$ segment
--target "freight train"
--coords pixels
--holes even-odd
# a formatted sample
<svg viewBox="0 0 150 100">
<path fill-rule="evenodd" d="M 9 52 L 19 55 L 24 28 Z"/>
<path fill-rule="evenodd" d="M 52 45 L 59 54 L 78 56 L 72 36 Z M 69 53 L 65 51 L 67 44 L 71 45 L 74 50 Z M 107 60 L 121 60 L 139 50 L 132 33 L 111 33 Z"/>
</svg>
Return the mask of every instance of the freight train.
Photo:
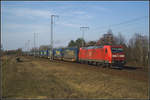
<svg viewBox="0 0 150 100">
<path fill-rule="evenodd" d="M 53 49 L 53 51 L 49 50 L 41 50 L 37 52 L 36 51 L 36 55 L 33 51 L 30 55 L 34 55 L 46 58 L 51 58 L 55 60 L 72 61 L 72 62 L 85 63 L 91 64 L 100 65 L 104 67 L 114 67 L 114 66 L 119 68 L 123 68 L 123 66 L 126 62 L 125 59 L 125 55 L 123 49 L 123 47 L 119 45 L 117 46 L 105 45 L 103 46 L 93 46 L 77 48 L 75 47 L 69 48 L 65 48 Z"/>
</svg>

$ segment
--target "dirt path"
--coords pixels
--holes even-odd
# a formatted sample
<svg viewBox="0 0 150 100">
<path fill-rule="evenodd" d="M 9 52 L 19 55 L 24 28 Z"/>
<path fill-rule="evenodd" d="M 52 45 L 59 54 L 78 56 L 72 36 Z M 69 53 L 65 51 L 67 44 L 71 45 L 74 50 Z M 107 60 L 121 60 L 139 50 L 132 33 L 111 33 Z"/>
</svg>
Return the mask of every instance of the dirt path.
<svg viewBox="0 0 150 100">
<path fill-rule="evenodd" d="M 49 61 L 48 59 L 28 57 L 22 57 L 20 58 L 24 61 L 22 62 L 16 62 L 14 57 L 8 57 L 7 59 L 7 63 L 5 63 L 6 59 L 4 60 L 3 58 L 3 97 L 6 98 L 147 98 L 148 96 L 148 85 L 146 75 L 144 71 L 140 71 L 139 69 L 135 70 L 120 70 L 103 68 L 95 66 L 88 65 L 75 63 L 66 62 L 58 61 Z"/>
</svg>

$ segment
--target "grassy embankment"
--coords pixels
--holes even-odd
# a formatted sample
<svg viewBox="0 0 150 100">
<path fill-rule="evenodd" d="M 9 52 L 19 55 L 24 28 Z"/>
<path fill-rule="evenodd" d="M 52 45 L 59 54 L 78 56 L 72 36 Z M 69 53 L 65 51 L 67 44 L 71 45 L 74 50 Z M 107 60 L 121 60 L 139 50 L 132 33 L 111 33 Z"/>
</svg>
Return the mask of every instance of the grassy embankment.
<svg viewBox="0 0 150 100">
<path fill-rule="evenodd" d="M 66 62 L 62 63 L 58 62 L 60 61 L 51 62 L 48 60 L 40 58 L 38 60 L 37 58 L 31 59 L 31 57 L 22 57 L 23 62 L 16 62 L 15 57 L 14 57 L 8 56 L 10 57 L 3 57 L 3 62 L 2 66 L 3 76 L 2 80 L 3 88 L 3 97 L 6 98 L 148 98 L 148 83 L 144 81 L 134 80 L 135 79 L 126 78 L 119 76 L 115 76 L 102 72 L 99 70 L 95 70 L 91 67 L 86 67 L 81 64 L 74 64 Z M 109 69 L 104 69 L 107 70 Z"/>
</svg>

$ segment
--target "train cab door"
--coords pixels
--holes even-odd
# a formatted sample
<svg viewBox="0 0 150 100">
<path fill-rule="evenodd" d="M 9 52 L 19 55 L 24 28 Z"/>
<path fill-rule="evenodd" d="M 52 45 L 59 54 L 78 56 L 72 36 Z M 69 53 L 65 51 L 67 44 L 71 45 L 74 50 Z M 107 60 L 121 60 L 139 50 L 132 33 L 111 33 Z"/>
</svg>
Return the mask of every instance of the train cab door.
<svg viewBox="0 0 150 100">
<path fill-rule="evenodd" d="M 109 49 L 105 48 L 105 63 L 108 63 L 108 50 Z"/>
</svg>

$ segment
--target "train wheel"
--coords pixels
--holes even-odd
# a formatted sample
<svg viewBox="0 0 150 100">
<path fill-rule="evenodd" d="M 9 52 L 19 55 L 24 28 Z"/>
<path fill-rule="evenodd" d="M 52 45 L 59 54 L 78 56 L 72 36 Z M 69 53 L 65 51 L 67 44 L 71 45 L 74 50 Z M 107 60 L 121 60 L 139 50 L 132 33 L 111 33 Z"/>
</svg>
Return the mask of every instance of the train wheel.
<svg viewBox="0 0 150 100">
<path fill-rule="evenodd" d="M 91 62 L 89 60 L 88 62 L 89 66 Z"/>
<path fill-rule="evenodd" d="M 97 64 L 98 63 L 94 62 L 94 65 L 97 66 Z"/>
<path fill-rule="evenodd" d="M 111 64 L 107 64 L 107 68 L 110 68 L 111 66 Z"/>
<path fill-rule="evenodd" d="M 112 66 L 113 65 L 109 64 L 109 68 L 112 68 Z"/>
<path fill-rule="evenodd" d="M 81 61 L 79 61 L 77 62 L 81 64 Z"/>
<path fill-rule="evenodd" d="M 91 65 L 95 64 L 93 63 L 95 62 L 91 61 Z"/>
<path fill-rule="evenodd" d="M 84 64 L 85 61 L 81 61 L 81 64 Z"/>
<path fill-rule="evenodd" d="M 119 70 L 122 70 L 123 68 L 120 64 L 119 66 Z"/>
<path fill-rule="evenodd" d="M 98 66 L 98 62 L 95 62 L 96 66 Z"/>
<path fill-rule="evenodd" d="M 108 68 L 108 64 L 106 62 L 105 64 L 105 68 Z"/>
<path fill-rule="evenodd" d="M 105 68 L 106 68 L 106 64 L 102 64 L 102 67 Z"/>
<path fill-rule="evenodd" d="M 84 64 L 88 64 L 88 62 L 86 61 L 84 61 Z"/>
<path fill-rule="evenodd" d="M 102 63 L 98 63 L 98 67 L 99 65 L 100 67 L 104 65 Z"/>
</svg>

